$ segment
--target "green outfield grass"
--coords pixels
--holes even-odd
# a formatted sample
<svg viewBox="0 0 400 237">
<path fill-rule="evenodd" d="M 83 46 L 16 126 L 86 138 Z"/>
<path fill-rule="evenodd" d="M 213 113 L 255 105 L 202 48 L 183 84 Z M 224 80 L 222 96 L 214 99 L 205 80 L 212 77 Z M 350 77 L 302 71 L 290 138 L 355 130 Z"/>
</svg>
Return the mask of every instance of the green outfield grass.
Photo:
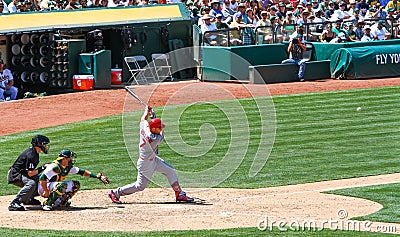
<svg viewBox="0 0 400 237">
<path fill-rule="evenodd" d="M 330 230 L 325 229 L 323 230 L 312 230 L 308 229 L 300 231 L 282 231 L 276 228 L 271 231 L 269 228 L 265 231 L 261 231 L 256 228 L 241 228 L 217 230 L 180 231 L 143 232 L 115 232 L 71 231 L 37 230 L 12 229 L 6 228 L 0 228 L 0 232 L 3 237 L 28 236 L 43 237 L 53 236 L 74 237 L 90 237 L 94 236 L 99 237 L 118 237 L 135 236 L 158 237 L 176 237 L 180 236 L 183 237 L 200 236 L 204 237 L 225 236 L 235 237 L 244 236 L 266 236 L 271 237 L 276 236 L 299 237 L 322 237 L 320 236 L 327 237 L 371 237 L 392 236 L 392 234 L 350 231 Z"/>
<path fill-rule="evenodd" d="M 250 143 L 245 158 L 236 171 L 218 187 L 257 188 L 374 175 L 393 173 L 398 171 L 398 149 L 400 141 L 400 87 L 379 88 L 279 96 L 273 98 L 276 110 L 277 128 L 274 146 L 268 161 L 259 174 L 254 177 L 248 175 L 253 157 L 257 149 L 260 136 L 260 119 L 252 99 L 239 100 L 248 117 L 250 132 Z M 136 170 L 125 148 L 121 126 L 122 122 L 121 114 L 114 116 L 0 137 L 0 146 L 2 161 L 0 173 L 6 174 L 9 167 L 20 153 L 29 146 L 31 137 L 40 132 L 51 139 L 51 149 L 48 155 L 41 155 L 41 161 L 46 162 L 53 160 L 61 149 L 68 148 L 78 153 L 77 166 L 97 172 L 105 172 L 112 181 L 111 188 L 135 181 Z M 183 140 L 191 145 L 199 144 L 200 140 L 198 133 L 200 124 L 208 123 L 213 125 L 218 135 L 215 143 L 211 150 L 203 156 L 195 158 L 185 157 L 174 151 L 164 142 L 160 147 L 160 156 L 175 166 L 178 170 L 193 171 L 204 170 L 216 164 L 226 151 L 231 133 L 224 122 L 224 115 L 216 105 L 206 104 L 192 104 L 180 117 L 180 127 Z M 97 180 L 76 176 L 83 189 L 92 189 L 105 188 Z M 19 190 L 11 185 L 7 185 L 5 179 L 0 179 L 0 195 L 14 194 Z M 226 230 L 214 232 L 229 236 L 236 231 Z M 182 232 L 182 235 L 203 235 L 204 232 Z M 251 235 L 253 229 L 240 229 Z M 362 107 L 362 112 L 356 112 L 356 107 Z M 142 112 L 138 112 L 135 116 L 139 119 Z M 170 136 L 175 136 L 167 133 L 166 140 Z M 190 123 L 184 122 L 190 119 Z"/>
<path fill-rule="evenodd" d="M 400 195 L 399 191 L 400 189 L 400 183 L 393 184 L 389 184 L 369 186 L 331 191 L 327 193 L 349 196 L 362 198 L 374 201 L 379 203 L 384 206 L 382 209 L 375 213 L 368 215 L 360 217 L 353 218 L 354 220 L 358 220 L 362 221 L 366 220 L 373 221 L 383 222 L 400 223 L 400 205 L 399 207 Z"/>
</svg>

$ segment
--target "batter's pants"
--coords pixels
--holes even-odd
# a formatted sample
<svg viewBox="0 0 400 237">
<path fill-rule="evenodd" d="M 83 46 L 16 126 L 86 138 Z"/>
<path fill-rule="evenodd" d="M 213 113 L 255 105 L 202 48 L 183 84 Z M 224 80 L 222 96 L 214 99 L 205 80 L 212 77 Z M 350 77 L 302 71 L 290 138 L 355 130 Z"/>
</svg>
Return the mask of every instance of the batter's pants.
<svg viewBox="0 0 400 237">
<path fill-rule="evenodd" d="M 159 157 L 155 157 L 154 160 L 143 160 L 139 159 L 137 163 L 138 167 L 138 173 L 136 182 L 117 188 L 114 192 L 118 198 L 121 196 L 128 195 L 136 192 L 143 191 L 147 186 L 154 172 L 158 172 L 162 174 L 167 177 L 169 184 L 171 185 L 177 182 L 178 180 L 176 172 L 173 166 L 168 163 Z"/>
</svg>

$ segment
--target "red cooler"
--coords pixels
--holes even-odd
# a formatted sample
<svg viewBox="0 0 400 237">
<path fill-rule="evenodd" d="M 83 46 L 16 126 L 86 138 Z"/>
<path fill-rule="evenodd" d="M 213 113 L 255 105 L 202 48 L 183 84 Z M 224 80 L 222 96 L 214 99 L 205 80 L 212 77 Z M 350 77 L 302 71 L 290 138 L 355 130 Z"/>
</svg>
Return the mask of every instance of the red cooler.
<svg viewBox="0 0 400 237">
<path fill-rule="evenodd" d="M 114 85 L 118 85 L 122 84 L 122 69 L 111 69 L 111 84 Z"/>
<path fill-rule="evenodd" d="M 94 88 L 94 76 L 92 75 L 74 75 L 73 78 L 73 89 L 76 90 L 90 90 Z"/>
</svg>

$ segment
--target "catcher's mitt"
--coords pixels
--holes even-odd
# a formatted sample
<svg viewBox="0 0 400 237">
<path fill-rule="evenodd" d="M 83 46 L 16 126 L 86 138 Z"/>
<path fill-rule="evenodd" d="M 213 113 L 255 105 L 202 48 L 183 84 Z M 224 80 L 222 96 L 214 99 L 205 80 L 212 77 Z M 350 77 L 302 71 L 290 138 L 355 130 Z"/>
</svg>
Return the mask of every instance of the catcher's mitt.
<svg viewBox="0 0 400 237">
<path fill-rule="evenodd" d="M 98 173 L 100 174 L 97 174 L 97 179 L 98 179 L 105 184 L 109 184 L 110 182 L 107 176 L 102 173 Z"/>
</svg>

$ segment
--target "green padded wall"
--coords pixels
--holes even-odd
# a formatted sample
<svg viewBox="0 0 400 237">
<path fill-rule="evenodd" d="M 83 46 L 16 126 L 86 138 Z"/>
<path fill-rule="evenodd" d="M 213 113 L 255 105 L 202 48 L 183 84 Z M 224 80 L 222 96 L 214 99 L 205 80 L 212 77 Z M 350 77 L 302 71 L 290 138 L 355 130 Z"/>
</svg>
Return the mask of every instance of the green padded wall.
<svg viewBox="0 0 400 237">
<path fill-rule="evenodd" d="M 202 68 L 202 79 L 209 81 L 224 81 L 233 79 L 242 80 L 249 80 L 248 66 L 253 65 L 262 65 L 279 63 L 288 57 L 285 44 L 271 44 L 269 45 L 264 45 L 242 46 L 230 47 L 204 46 L 202 49 L 202 57 L 203 61 Z M 249 63 L 244 63 L 246 61 Z"/>
<path fill-rule="evenodd" d="M 280 64 L 282 60 L 286 59 L 288 56 L 287 50 L 288 42 L 265 45 L 238 46 L 232 47 L 204 46 L 202 49 L 203 64 L 202 65 L 202 79 L 209 81 L 224 81 L 233 79 L 242 80 L 249 80 L 248 66 Z M 326 63 L 337 50 L 344 48 L 353 48 L 370 46 L 368 48 L 382 47 L 386 45 L 396 45 L 400 44 L 400 40 L 386 40 L 384 41 L 362 42 L 355 42 L 332 44 L 313 42 L 314 50 L 312 58 L 313 62 L 321 62 L 321 68 L 317 67 L 311 71 L 306 70 L 306 75 L 312 73 L 309 78 L 314 79 L 331 77 L 329 68 L 329 64 Z M 267 81 L 272 82 L 297 80 L 294 74 L 293 78 L 286 73 L 279 73 L 279 71 L 271 70 L 272 75 L 269 75 Z M 285 66 L 275 65 L 280 70 L 286 70 Z M 244 59 L 249 63 L 242 63 Z M 310 61 L 310 66 L 315 67 Z"/>
<path fill-rule="evenodd" d="M 230 62 L 231 53 L 230 48 L 226 47 L 203 47 L 202 52 L 202 58 L 203 62 L 202 67 L 202 80 L 213 81 L 225 81 L 231 79 L 231 60 Z"/>
<path fill-rule="evenodd" d="M 250 83 L 260 84 L 265 83 L 269 84 L 274 83 L 291 82 L 298 81 L 297 77 L 297 73 L 298 67 L 294 64 L 272 64 L 268 65 L 250 66 L 249 69 L 249 73 Z M 306 68 L 304 76 L 305 80 L 314 80 L 330 78 L 330 74 L 329 67 L 330 63 L 329 59 L 324 61 L 315 61 L 306 63 Z M 256 75 L 258 71 L 259 75 Z"/>
</svg>

